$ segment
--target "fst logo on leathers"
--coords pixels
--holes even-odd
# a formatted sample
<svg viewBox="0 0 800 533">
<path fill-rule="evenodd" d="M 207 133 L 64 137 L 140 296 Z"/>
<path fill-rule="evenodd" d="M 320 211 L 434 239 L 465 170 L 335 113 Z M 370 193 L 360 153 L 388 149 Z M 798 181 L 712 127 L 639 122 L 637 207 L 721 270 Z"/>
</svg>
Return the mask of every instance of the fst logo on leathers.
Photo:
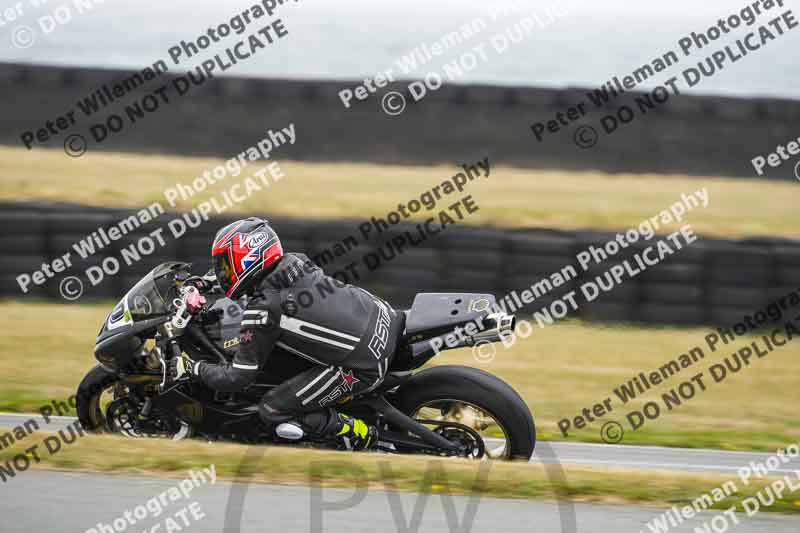
<svg viewBox="0 0 800 533">
<path fill-rule="evenodd" d="M 375 300 L 375 302 L 378 306 L 380 311 L 375 327 L 375 331 L 369 345 L 370 350 L 376 358 L 380 360 L 386 347 L 389 334 L 390 318 L 387 306 L 381 301 Z"/>
<path fill-rule="evenodd" d="M 352 369 L 347 372 L 340 370 L 340 375 L 342 379 L 342 383 L 328 395 L 323 398 L 318 402 L 321 407 L 341 398 L 340 403 L 344 403 L 352 399 L 352 395 L 348 394 L 353 390 L 353 384 L 360 382 L 353 374 Z"/>
</svg>

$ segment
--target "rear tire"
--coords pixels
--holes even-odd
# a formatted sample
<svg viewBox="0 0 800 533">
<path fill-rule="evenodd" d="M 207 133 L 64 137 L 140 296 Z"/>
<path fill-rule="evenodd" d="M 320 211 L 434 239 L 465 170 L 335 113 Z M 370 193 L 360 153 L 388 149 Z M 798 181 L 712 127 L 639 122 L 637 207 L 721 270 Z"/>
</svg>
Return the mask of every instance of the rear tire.
<svg viewBox="0 0 800 533">
<path fill-rule="evenodd" d="M 475 368 L 453 365 L 431 367 L 416 374 L 403 384 L 390 400 L 394 406 L 412 418 L 422 406 L 438 400 L 459 400 L 478 407 L 494 418 L 502 427 L 510 446 L 509 458 L 513 460 L 529 460 L 533 453 L 536 441 L 535 425 L 531 412 L 523 400 L 512 387 L 492 374 Z"/>
</svg>

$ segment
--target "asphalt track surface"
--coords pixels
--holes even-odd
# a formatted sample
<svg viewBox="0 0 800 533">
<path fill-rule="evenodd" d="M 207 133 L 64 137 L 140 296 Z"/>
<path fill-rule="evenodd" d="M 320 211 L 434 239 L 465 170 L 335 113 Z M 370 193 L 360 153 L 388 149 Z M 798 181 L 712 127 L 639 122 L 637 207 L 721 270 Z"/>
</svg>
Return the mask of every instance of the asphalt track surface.
<svg viewBox="0 0 800 533">
<path fill-rule="evenodd" d="M 62 532 L 87 533 L 122 531 L 163 533 L 168 530 L 167 518 L 173 519 L 180 529 L 172 527 L 172 531 L 243 533 L 268 532 L 292 533 L 307 532 L 363 533 L 416 532 L 566 533 L 636 533 L 650 530 L 644 525 L 664 510 L 652 508 L 575 504 L 576 528 L 562 528 L 558 504 L 534 501 L 476 498 L 474 521 L 467 518 L 468 497 L 424 496 L 412 493 L 390 494 L 380 491 L 365 492 L 352 505 L 339 505 L 335 502 L 346 502 L 355 494 L 353 489 L 316 488 L 254 484 L 249 487 L 242 505 L 227 506 L 234 485 L 220 481 L 193 489 L 189 496 L 169 503 L 157 518 L 152 513 L 124 529 L 111 529 L 115 519 L 123 519 L 126 509 L 131 512 L 176 484 L 176 480 L 126 476 L 49 472 L 28 470 L 6 485 L 0 503 L 3 533 Z M 729 530 L 736 533 L 797 533 L 800 520 L 794 517 L 762 513 L 751 519 L 742 516 L 740 525 Z M 715 515 L 709 513 L 671 529 L 671 532 L 689 533 Z M 204 517 L 197 521 L 185 508 L 194 501 Z M 452 521 L 448 522 L 445 502 L 451 504 L 460 527 Z M 98 523 L 105 524 L 107 529 L 99 529 Z M 182 511 L 186 522 L 176 514 Z M 226 515 L 231 517 L 226 528 Z"/>
<path fill-rule="evenodd" d="M 179 531 L 226 533 L 275 531 L 283 533 L 306 532 L 448 532 L 463 531 L 501 533 L 535 532 L 540 533 L 638 533 L 651 531 L 645 524 L 663 513 L 664 509 L 633 506 L 574 504 L 576 528 L 570 528 L 563 503 L 473 497 L 474 519 L 469 521 L 469 497 L 364 491 L 314 487 L 218 482 L 194 488 L 189 498 L 169 503 L 158 518 L 151 513 L 135 524 L 125 526 L 124 531 L 156 533 Z M 57 532 L 120 533 L 123 529 L 111 527 L 113 521 L 177 484 L 178 480 L 140 476 L 92 474 L 27 470 L 3 484 L 3 496 L 0 500 L 1 532 Z M 551 443 L 550 447 L 561 463 L 644 469 L 662 469 L 706 473 L 726 473 L 736 480 L 736 470 L 752 461 L 764 461 L 770 454 L 630 446 Z M 728 530 L 737 533 L 796 533 L 800 528 L 800 517 L 760 513 L 751 519 L 739 514 L 740 523 Z M 692 533 L 719 513 L 703 513 L 668 531 Z M 61 417 L 51 419 L 49 424 L 36 417 L 43 431 L 56 431 L 73 422 L 75 418 Z M 15 427 L 34 415 L 0 414 L 0 426 Z M 196 501 L 204 516 L 197 521 L 185 507 Z M 773 475 L 787 475 L 800 466 L 797 459 Z M 188 523 L 175 513 L 182 512 Z M 110 526 L 101 530 L 99 523 Z"/>
</svg>

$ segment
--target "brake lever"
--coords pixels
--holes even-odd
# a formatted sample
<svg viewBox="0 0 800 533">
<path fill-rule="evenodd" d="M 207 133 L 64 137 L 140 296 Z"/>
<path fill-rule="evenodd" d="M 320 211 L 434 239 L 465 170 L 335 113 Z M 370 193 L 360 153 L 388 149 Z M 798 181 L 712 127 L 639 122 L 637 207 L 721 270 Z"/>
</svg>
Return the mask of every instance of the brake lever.
<svg viewBox="0 0 800 533">
<path fill-rule="evenodd" d="M 166 361 L 163 356 L 162 351 L 157 345 L 155 349 L 157 353 L 159 361 L 162 367 L 162 381 L 160 385 L 160 390 L 163 391 L 166 386 L 167 376 L 167 365 Z"/>
</svg>

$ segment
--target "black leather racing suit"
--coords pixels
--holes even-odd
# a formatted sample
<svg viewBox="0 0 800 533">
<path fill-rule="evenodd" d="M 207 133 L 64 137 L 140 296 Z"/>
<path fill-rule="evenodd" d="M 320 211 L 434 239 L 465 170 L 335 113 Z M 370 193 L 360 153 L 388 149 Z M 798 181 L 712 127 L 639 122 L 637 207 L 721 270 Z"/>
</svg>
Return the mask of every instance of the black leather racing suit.
<svg viewBox="0 0 800 533">
<path fill-rule="evenodd" d="M 358 287 L 344 284 L 328 276 L 304 255 L 291 253 L 283 258 L 276 269 L 262 280 L 253 292 L 244 312 L 240 335 L 240 348 L 231 365 L 200 364 L 198 374 L 204 383 L 214 389 L 227 392 L 237 392 L 253 382 L 258 371 L 276 346 L 296 355 L 319 363 L 270 390 L 262 399 L 258 410 L 265 421 L 272 424 L 292 419 L 298 415 L 322 410 L 343 400 L 370 391 L 381 383 L 387 372 L 403 327 L 401 316 L 383 300 Z"/>
</svg>

